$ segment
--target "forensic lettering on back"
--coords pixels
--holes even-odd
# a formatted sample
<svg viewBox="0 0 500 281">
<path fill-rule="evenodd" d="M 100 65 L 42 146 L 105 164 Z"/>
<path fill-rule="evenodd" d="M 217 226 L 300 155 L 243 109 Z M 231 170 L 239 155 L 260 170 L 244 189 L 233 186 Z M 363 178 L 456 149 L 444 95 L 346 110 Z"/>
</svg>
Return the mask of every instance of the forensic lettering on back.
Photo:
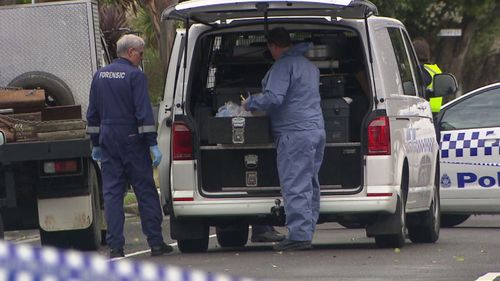
<svg viewBox="0 0 500 281">
<path fill-rule="evenodd" d="M 125 72 L 100 72 L 99 75 L 99 79 L 125 79 Z"/>
</svg>

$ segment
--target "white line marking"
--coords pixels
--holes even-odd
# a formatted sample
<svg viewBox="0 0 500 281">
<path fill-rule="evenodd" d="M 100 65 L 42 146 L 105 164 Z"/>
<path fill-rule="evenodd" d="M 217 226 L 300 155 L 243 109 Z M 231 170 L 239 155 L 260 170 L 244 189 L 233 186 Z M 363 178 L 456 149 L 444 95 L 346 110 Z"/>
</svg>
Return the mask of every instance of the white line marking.
<svg viewBox="0 0 500 281">
<path fill-rule="evenodd" d="M 127 254 L 123 257 L 111 259 L 109 260 L 119 260 L 127 258 L 144 254 L 151 252 L 151 250 L 149 249 L 145 250 L 143 250 Z M 173 247 L 177 247 L 178 245 L 178 243 L 176 242 L 168 244 Z M 209 238 L 215 238 L 216 236 L 216 234 L 211 234 L 213 235 L 209 235 Z"/>
<path fill-rule="evenodd" d="M 498 277 L 500 276 L 500 272 L 491 272 L 482 276 L 475 280 L 476 281 L 493 281 Z"/>
</svg>

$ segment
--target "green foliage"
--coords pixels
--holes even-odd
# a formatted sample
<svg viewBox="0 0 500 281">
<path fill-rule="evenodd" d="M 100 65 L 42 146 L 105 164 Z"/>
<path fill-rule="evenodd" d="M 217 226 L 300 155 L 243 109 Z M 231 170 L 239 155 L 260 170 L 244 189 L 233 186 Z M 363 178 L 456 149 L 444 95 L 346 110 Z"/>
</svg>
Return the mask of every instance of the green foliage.
<svg viewBox="0 0 500 281">
<path fill-rule="evenodd" d="M 144 71 L 148 79 L 148 86 L 150 98 L 153 105 L 158 104 L 161 100 L 163 96 L 164 84 L 164 80 L 165 76 L 163 72 L 158 50 L 153 48 L 147 48 L 145 49 L 143 65 L 144 63 Z"/>
<path fill-rule="evenodd" d="M 141 37 L 145 40 L 147 48 L 153 48 L 158 49 L 158 44 L 153 26 L 152 21 L 150 17 L 143 9 L 139 9 L 137 13 L 131 22 L 134 30 L 140 31 Z"/>
<path fill-rule="evenodd" d="M 140 36 L 145 40 L 146 46 L 143 63 L 144 65 L 144 71 L 148 79 L 148 85 L 149 93 L 152 104 L 156 105 L 160 102 L 163 95 L 163 88 L 165 75 L 162 69 L 162 66 L 158 48 L 158 42 L 156 38 L 151 18 L 143 9 L 139 9 L 135 15 L 131 20 L 132 29 L 140 32 Z"/>
</svg>

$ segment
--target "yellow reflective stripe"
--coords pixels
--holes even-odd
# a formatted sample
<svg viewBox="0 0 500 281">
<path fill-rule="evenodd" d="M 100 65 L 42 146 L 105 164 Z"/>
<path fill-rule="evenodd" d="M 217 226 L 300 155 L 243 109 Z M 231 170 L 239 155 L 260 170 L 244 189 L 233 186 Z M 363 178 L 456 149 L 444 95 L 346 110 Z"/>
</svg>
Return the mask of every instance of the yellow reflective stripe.
<svg viewBox="0 0 500 281">
<path fill-rule="evenodd" d="M 438 64 L 424 64 L 424 67 L 429 74 L 430 74 L 432 79 L 430 84 L 428 85 L 427 89 L 432 90 L 433 90 L 433 81 L 432 81 L 435 75 L 436 74 L 440 74 L 442 73 L 441 69 L 436 65 Z M 438 111 L 439 113 L 439 110 Z"/>
<path fill-rule="evenodd" d="M 431 97 L 429 101 L 431 109 L 431 110 L 433 113 L 437 113 L 440 112 L 440 109 L 442 105 L 443 97 Z"/>
</svg>

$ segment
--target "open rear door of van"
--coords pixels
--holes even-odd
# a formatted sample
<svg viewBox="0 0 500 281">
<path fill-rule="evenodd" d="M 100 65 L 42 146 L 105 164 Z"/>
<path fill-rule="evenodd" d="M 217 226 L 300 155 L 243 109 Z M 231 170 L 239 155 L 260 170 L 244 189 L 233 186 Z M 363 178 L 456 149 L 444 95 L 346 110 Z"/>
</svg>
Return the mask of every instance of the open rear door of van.
<svg viewBox="0 0 500 281">
<path fill-rule="evenodd" d="M 280 0 L 243 0 L 239 1 L 229 0 L 202 0 L 198 1 L 188 1 L 165 9 L 162 15 L 162 20 L 166 20 L 171 19 L 184 21 L 188 20 L 193 23 L 202 23 L 210 25 L 224 22 L 227 20 L 261 17 L 266 13 L 266 17 L 310 16 L 321 16 L 335 18 L 356 18 L 361 19 L 371 15 L 377 14 L 377 9 L 375 5 L 369 1 L 361 0 L 322 0 L 304 1 L 290 0 L 286 1 Z"/>
</svg>

